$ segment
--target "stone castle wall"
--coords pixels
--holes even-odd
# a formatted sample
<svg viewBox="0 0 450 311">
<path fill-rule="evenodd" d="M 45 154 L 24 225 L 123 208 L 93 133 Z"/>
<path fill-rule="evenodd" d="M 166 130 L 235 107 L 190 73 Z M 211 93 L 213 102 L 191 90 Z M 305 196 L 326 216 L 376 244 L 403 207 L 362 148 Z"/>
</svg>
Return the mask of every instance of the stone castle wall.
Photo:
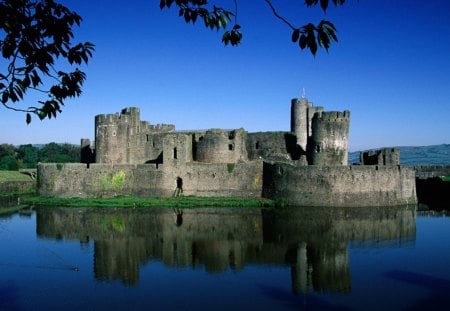
<svg viewBox="0 0 450 311">
<path fill-rule="evenodd" d="M 297 138 L 295 134 L 288 132 L 257 132 L 255 133 L 248 133 L 247 136 L 246 147 L 249 160 L 255 160 L 259 159 L 275 161 L 284 161 L 299 160 L 303 157 L 303 164 L 306 164 L 306 159 L 305 154 L 297 144 Z"/>
<path fill-rule="evenodd" d="M 161 154 L 163 146 L 163 138 L 165 134 L 175 131 L 175 125 L 165 124 L 152 125 L 145 121 L 140 121 L 140 108 L 133 107 L 122 109 L 121 113 L 113 114 L 103 114 L 95 116 L 95 163 L 102 163 L 127 164 L 139 164 L 148 162 L 152 163 L 156 163 Z"/>
<path fill-rule="evenodd" d="M 278 199 L 286 199 L 289 205 L 311 206 L 388 206 L 416 204 L 415 172 L 413 168 L 396 166 L 297 166 L 279 163 L 272 164 L 264 163 L 264 174 L 263 197 Z"/>
<path fill-rule="evenodd" d="M 443 176 L 450 176 L 450 165 L 424 165 L 422 166 L 415 166 L 414 168 L 416 172 L 416 177 L 420 179 L 425 179 L 438 177 Z"/>
<path fill-rule="evenodd" d="M 246 138 L 246 133 L 243 128 L 230 131 L 218 129 L 213 129 L 205 132 L 205 134 L 200 136 L 196 142 L 196 153 L 195 157 L 197 161 L 208 163 L 233 163 L 247 161 Z"/>
<path fill-rule="evenodd" d="M 206 163 L 235 163 L 258 159 L 263 159 L 271 161 L 298 161 L 303 165 L 347 165 L 347 158 L 349 123 L 350 112 L 346 111 L 342 112 L 324 112 L 322 107 L 316 107 L 305 98 L 291 100 L 291 132 L 248 133 L 242 128 L 233 130 L 211 129 L 206 131 L 176 132 L 174 125 L 151 125 L 146 121 L 140 121 L 140 108 L 132 107 L 124 109 L 119 113 L 98 115 L 95 118 L 95 142 L 95 163 L 128 164 L 163 163 L 165 158 L 170 159 L 177 154 L 177 146 L 169 145 L 174 149 L 168 153 L 165 152 L 165 136 L 175 133 L 189 135 L 192 142 L 190 149 L 191 155 L 185 157 L 190 161 L 196 161 Z M 89 156 L 88 140 L 83 140 L 85 155 Z M 90 159 L 84 163 L 93 163 Z"/>
<path fill-rule="evenodd" d="M 171 196 L 175 193 L 180 179 L 184 195 L 211 196 L 260 197 L 287 200 L 288 205 L 315 206 L 392 206 L 416 203 L 415 180 L 415 172 L 413 168 L 394 166 L 336 166 L 332 167 L 310 166 L 299 166 L 278 163 L 272 164 L 259 161 L 253 161 L 245 163 L 220 163 L 216 164 L 192 163 L 177 166 L 152 164 L 130 165 L 92 164 L 88 166 L 84 164 L 38 164 L 38 190 L 41 195 L 47 195 L 69 197 L 91 197 L 123 195 L 150 196 Z"/>
<path fill-rule="evenodd" d="M 320 206 L 390 206 L 416 203 L 414 173 L 412 169 L 389 165 L 396 163 L 398 153 L 385 151 L 376 162 L 387 166 L 348 166 L 348 141 L 350 112 L 324 112 L 322 107 L 315 107 L 305 98 L 291 100 L 291 132 L 270 132 L 248 133 L 242 128 L 233 130 L 213 129 L 204 131 L 176 132 L 173 125 L 152 125 L 140 119 L 139 108 L 127 108 L 116 114 L 97 115 L 95 119 L 95 151 L 91 148 L 89 140 L 82 140 L 83 160 L 86 164 L 40 164 L 38 168 L 38 190 L 41 195 L 72 196 L 85 196 L 90 197 L 124 195 L 149 196 L 170 196 L 181 193 L 187 195 L 210 196 L 263 197 L 287 200 L 290 205 Z"/>
<path fill-rule="evenodd" d="M 38 191 L 40 195 L 45 195 L 67 197 L 109 197 L 118 195 L 155 196 L 161 196 L 165 197 L 172 196 L 177 188 L 177 180 L 181 179 L 183 195 L 214 196 L 257 197 L 261 197 L 262 185 L 262 161 L 254 161 L 249 163 L 223 164 L 190 163 L 186 165 L 174 166 L 163 164 L 92 164 L 88 165 L 71 163 L 61 164 L 38 164 Z"/>
<path fill-rule="evenodd" d="M 360 153 L 360 164 L 363 165 L 400 165 L 400 150 L 397 148 L 385 148 L 378 150 L 372 150 Z"/>
</svg>

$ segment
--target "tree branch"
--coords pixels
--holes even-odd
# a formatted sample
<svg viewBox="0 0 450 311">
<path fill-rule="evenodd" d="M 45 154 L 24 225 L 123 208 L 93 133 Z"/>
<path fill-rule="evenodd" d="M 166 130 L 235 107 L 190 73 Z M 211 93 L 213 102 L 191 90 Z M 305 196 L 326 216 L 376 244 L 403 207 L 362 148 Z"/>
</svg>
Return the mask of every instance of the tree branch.
<svg viewBox="0 0 450 311">
<path fill-rule="evenodd" d="M 24 109 L 15 108 L 10 106 L 6 104 L 3 104 L 4 107 L 11 110 L 18 112 L 24 112 L 28 113 L 30 112 L 34 112 L 34 110 Z"/>
<path fill-rule="evenodd" d="M 237 0 L 234 0 L 235 7 L 235 11 L 234 16 L 235 14 L 235 24 L 237 24 L 238 9 L 238 5 Z"/>
<path fill-rule="evenodd" d="M 286 24 L 293 30 L 297 29 L 297 28 L 293 26 L 290 22 L 285 19 L 285 18 L 278 14 L 270 0 L 265 0 L 265 1 L 269 6 L 271 9 L 273 13 L 277 18 L 281 20 Z"/>
</svg>

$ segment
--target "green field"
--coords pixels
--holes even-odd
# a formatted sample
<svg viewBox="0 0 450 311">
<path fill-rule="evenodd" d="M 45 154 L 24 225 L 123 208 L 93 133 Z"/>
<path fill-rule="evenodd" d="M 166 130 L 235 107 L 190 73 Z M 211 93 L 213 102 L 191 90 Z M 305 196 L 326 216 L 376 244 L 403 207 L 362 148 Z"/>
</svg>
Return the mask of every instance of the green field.
<svg viewBox="0 0 450 311">
<path fill-rule="evenodd" d="M 441 178 L 443 181 L 450 182 L 450 176 L 441 176 Z"/>
<path fill-rule="evenodd" d="M 0 170 L 0 182 L 11 181 L 27 181 L 31 180 L 31 177 L 28 175 L 23 174 L 17 171 L 4 171 Z"/>
<path fill-rule="evenodd" d="M 204 197 L 182 196 L 180 197 L 155 198 L 120 197 L 116 198 L 68 198 L 46 197 L 37 197 L 23 198 L 22 203 L 30 205 L 69 207 L 110 207 L 133 208 L 164 207 L 189 208 L 198 207 L 274 207 L 281 204 L 272 200 L 257 198 L 238 198 L 216 197 Z"/>
</svg>

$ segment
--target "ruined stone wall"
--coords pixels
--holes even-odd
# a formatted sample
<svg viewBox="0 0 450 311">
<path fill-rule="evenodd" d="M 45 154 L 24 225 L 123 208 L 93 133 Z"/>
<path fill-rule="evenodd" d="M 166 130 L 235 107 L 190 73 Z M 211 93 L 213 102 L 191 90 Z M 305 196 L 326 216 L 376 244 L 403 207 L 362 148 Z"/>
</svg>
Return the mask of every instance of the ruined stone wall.
<svg viewBox="0 0 450 311">
<path fill-rule="evenodd" d="M 305 155 L 297 144 L 297 138 L 295 134 L 287 132 L 259 132 L 255 133 L 248 133 L 246 142 L 248 158 L 252 160 L 262 159 L 268 161 L 283 161 L 298 160 L 303 156 L 303 163 L 306 164 L 306 160 Z"/>
<path fill-rule="evenodd" d="M 182 165 L 132 164 L 78 164 L 74 163 L 58 164 L 38 164 L 38 191 L 40 195 L 45 195 L 67 197 L 109 197 L 119 195 L 154 196 L 172 196 L 177 188 L 177 178 L 181 179 L 183 194 L 188 195 L 211 196 L 261 197 L 262 185 L 262 161 L 256 161 L 247 163 L 214 164 L 198 163 L 186 163 Z"/>
<path fill-rule="evenodd" d="M 135 157 L 135 163 L 141 164 L 146 163 L 156 163 L 163 164 L 163 140 L 166 133 L 153 133 L 149 134 L 144 132 L 141 137 L 143 148 L 142 156 L 139 158 Z"/>
<path fill-rule="evenodd" d="M 425 179 L 443 176 L 450 176 L 450 165 L 424 165 L 420 166 L 415 166 L 414 168 L 416 172 L 416 177 L 420 179 Z"/>
<path fill-rule="evenodd" d="M 140 120 L 140 109 L 135 107 L 131 107 L 122 110 L 120 114 L 115 114 L 97 115 L 95 119 L 95 126 L 96 130 L 95 137 L 96 142 L 95 159 L 95 163 L 128 164 L 160 163 L 162 158 L 163 140 L 164 134 L 171 132 L 175 130 L 175 126 L 170 124 L 164 124 L 152 125 L 145 121 Z"/>
<path fill-rule="evenodd" d="M 299 166 L 278 163 L 274 164 L 264 163 L 264 169 L 263 196 L 274 199 L 286 199 L 289 205 L 310 206 L 389 206 L 411 204 L 416 204 L 415 172 L 412 168 L 396 166 Z"/>
<path fill-rule="evenodd" d="M 180 133 L 171 133 L 169 134 L 165 134 L 163 138 L 163 163 L 170 166 L 179 165 L 183 165 L 187 163 L 192 161 L 192 148 L 193 144 L 192 139 L 192 135 L 188 134 Z"/>
<path fill-rule="evenodd" d="M 183 194 L 188 195 L 204 196 L 255 197 L 261 197 L 263 175 L 262 171 L 263 165 L 263 161 L 253 161 L 244 163 L 219 163 L 215 164 L 197 163 L 189 163 L 184 167 L 173 168 L 171 180 L 174 186 L 177 176 L 183 179 Z"/>
<path fill-rule="evenodd" d="M 400 165 L 400 150 L 397 148 L 385 148 L 378 150 L 372 150 L 360 153 L 360 163 L 363 165 Z"/>
<path fill-rule="evenodd" d="M 129 194 L 147 196 L 170 196 L 172 192 L 164 188 L 164 183 L 159 182 L 164 180 L 165 172 L 160 165 L 157 170 L 156 164 L 144 164 L 140 165 L 122 164 L 90 164 L 89 166 L 84 164 L 67 163 L 65 164 L 38 164 L 38 180 L 37 187 L 39 195 L 46 195 L 66 197 L 109 197 L 122 194 Z"/>
<path fill-rule="evenodd" d="M 247 161 L 246 138 L 246 133 L 243 128 L 230 131 L 218 129 L 212 129 L 205 132 L 204 136 L 200 136 L 196 144 L 196 153 L 194 157 L 198 162 L 213 163 L 235 163 L 241 161 Z"/>
<path fill-rule="evenodd" d="M 315 114 L 312 120 L 312 135 L 309 140 L 307 148 L 308 158 L 308 163 L 311 165 L 324 165 L 328 166 L 341 165 L 348 165 L 348 142 L 350 115 L 350 111 L 339 112 L 333 111 L 331 112 L 319 112 Z"/>
</svg>

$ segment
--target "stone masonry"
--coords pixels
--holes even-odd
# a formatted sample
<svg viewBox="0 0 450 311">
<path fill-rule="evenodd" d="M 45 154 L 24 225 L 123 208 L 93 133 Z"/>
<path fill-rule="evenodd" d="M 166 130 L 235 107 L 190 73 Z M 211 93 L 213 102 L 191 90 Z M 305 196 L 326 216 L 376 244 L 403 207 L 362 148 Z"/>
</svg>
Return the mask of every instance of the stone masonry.
<svg viewBox="0 0 450 311">
<path fill-rule="evenodd" d="M 416 198 L 413 168 L 399 167 L 397 153 L 388 149 L 362 157 L 364 165 L 356 167 L 348 166 L 348 141 L 350 118 L 350 111 L 335 111 L 327 112 L 321 107 L 315 107 L 305 98 L 291 100 L 291 132 L 268 132 L 248 133 L 243 128 L 229 130 L 219 129 L 184 131 L 176 131 L 174 125 L 166 124 L 153 125 L 146 121 L 141 121 L 139 108 L 127 108 L 116 114 L 96 115 L 95 120 L 95 143 L 91 144 L 89 139 L 82 139 L 82 159 L 80 164 L 39 164 L 38 169 L 38 192 L 46 195 L 90 197 L 124 195 L 155 196 L 187 195 L 214 196 L 264 197 L 283 200 L 292 205 L 325 206 L 389 206 L 416 203 Z"/>
</svg>

